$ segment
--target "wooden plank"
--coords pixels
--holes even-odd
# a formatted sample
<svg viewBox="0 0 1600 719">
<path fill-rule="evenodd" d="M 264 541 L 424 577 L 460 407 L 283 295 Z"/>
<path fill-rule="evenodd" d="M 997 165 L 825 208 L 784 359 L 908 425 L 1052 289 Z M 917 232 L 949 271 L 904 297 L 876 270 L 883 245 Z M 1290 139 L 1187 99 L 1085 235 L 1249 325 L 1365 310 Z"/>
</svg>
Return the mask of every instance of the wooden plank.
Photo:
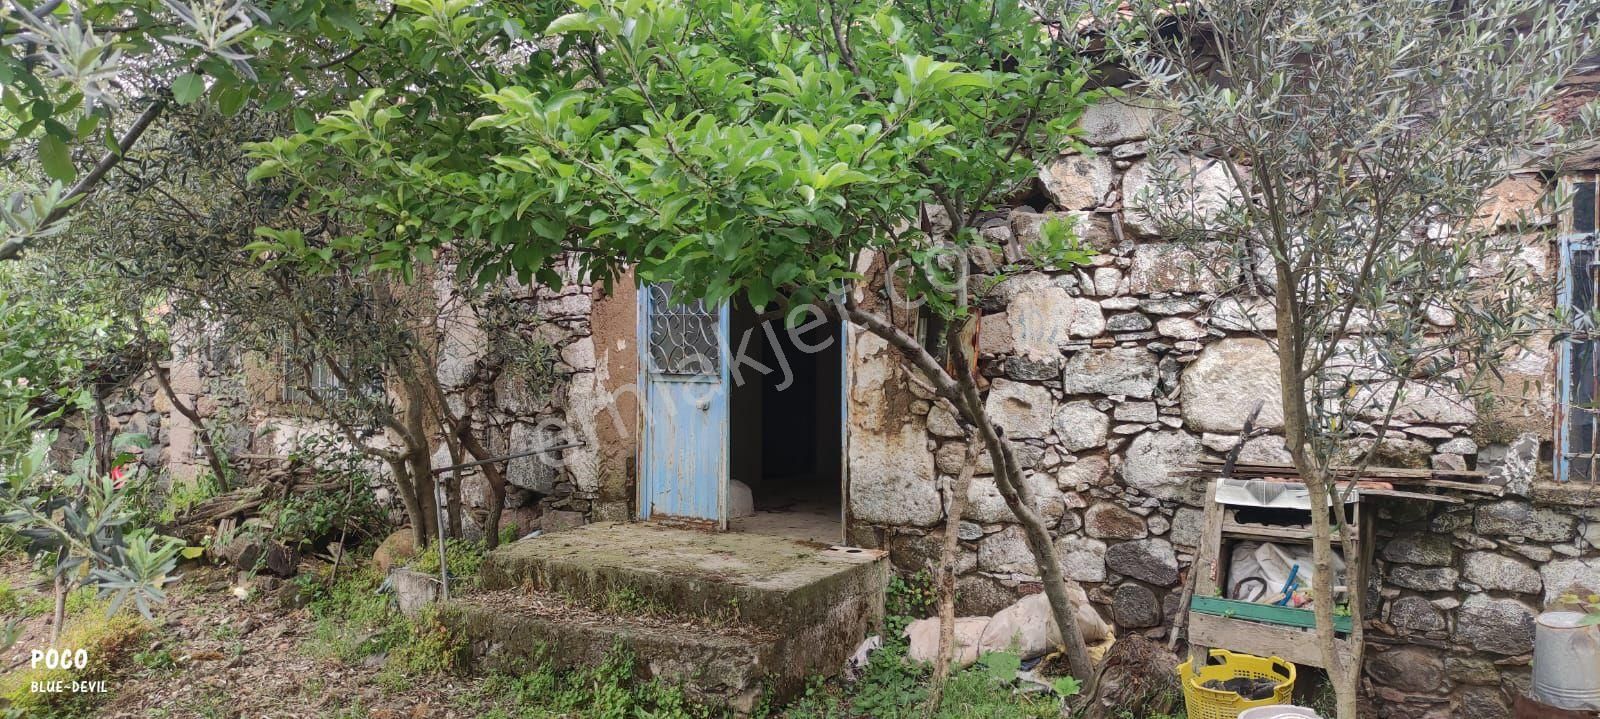
<svg viewBox="0 0 1600 719">
<path fill-rule="evenodd" d="M 1222 648 L 1264 657 L 1276 656 L 1300 665 L 1324 667 L 1314 631 L 1191 612 L 1189 631 L 1191 647 L 1198 645 L 1210 648 Z M 1350 641 L 1346 639 L 1336 639 L 1335 646 L 1344 664 L 1349 665 L 1352 660 Z"/>
<path fill-rule="evenodd" d="M 1223 524 L 1222 531 L 1224 536 L 1249 539 L 1265 539 L 1277 541 L 1287 541 L 1299 543 L 1309 543 L 1312 537 L 1311 530 L 1307 528 L 1283 527 L 1249 524 L 1243 524 L 1233 521 L 1227 521 Z M 1340 544 L 1340 538 L 1335 535 L 1332 540 L 1335 545 Z"/>
<path fill-rule="evenodd" d="M 1214 596 L 1219 594 L 1220 573 L 1223 563 L 1220 558 L 1225 508 L 1215 500 L 1217 481 L 1208 479 L 1203 508 L 1204 525 L 1197 554 L 1190 571 L 1195 572 L 1193 596 Z M 1196 639 L 1193 622 L 1199 615 L 1189 612 L 1188 636 L 1191 667 L 1199 667 L 1205 665 L 1209 649 L 1216 645 Z"/>
<path fill-rule="evenodd" d="M 1443 495 L 1395 490 L 1374 490 L 1362 489 L 1358 491 L 1363 497 L 1370 496 L 1378 496 L 1420 500 L 1452 504 L 1465 504 L 1464 499 Z"/>
<path fill-rule="evenodd" d="M 1313 610 L 1205 596 L 1196 596 L 1191 600 L 1190 607 L 1193 611 L 1209 615 L 1243 619 L 1277 625 L 1310 629 L 1315 628 L 1315 616 Z M 1334 623 L 1336 631 L 1346 633 L 1351 632 L 1352 620 L 1347 616 L 1335 616 Z"/>
<path fill-rule="evenodd" d="M 1368 467 L 1360 473 L 1365 478 L 1408 478 L 1429 479 L 1443 477 L 1488 478 L 1485 472 L 1463 470 L 1444 470 L 1386 467 Z M 1247 474 L 1271 474 L 1277 476 L 1298 476 L 1298 470 L 1292 465 L 1263 463 L 1235 464 L 1234 475 L 1239 476 Z M 1201 469 L 1209 469 L 1222 466 L 1223 460 L 1203 456 L 1197 463 L 1186 466 Z M 1336 466 L 1329 468 L 1337 475 L 1347 475 L 1355 472 L 1356 468 L 1348 466 Z"/>
</svg>

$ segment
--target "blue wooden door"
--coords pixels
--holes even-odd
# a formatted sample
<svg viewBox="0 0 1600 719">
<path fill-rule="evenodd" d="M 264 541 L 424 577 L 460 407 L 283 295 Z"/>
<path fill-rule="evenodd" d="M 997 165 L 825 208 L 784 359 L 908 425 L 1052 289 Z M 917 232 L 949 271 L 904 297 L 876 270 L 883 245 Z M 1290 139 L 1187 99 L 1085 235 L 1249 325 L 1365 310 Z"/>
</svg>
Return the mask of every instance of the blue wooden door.
<svg viewBox="0 0 1600 719">
<path fill-rule="evenodd" d="M 726 528 L 726 500 L 729 472 L 729 414 L 728 307 L 707 307 L 700 301 L 679 302 L 672 298 L 670 283 L 659 283 L 640 288 L 641 371 L 644 402 L 644 425 L 641 449 L 639 510 L 642 518 L 691 520 Z"/>
</svg>

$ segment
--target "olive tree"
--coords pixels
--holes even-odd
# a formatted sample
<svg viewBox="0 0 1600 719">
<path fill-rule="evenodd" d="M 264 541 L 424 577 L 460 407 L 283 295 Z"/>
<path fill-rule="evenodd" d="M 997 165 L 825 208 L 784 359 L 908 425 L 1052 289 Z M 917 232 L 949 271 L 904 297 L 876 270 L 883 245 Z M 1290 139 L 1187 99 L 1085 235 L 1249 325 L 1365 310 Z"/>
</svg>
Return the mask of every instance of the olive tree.
<svg viewBox="0 0 1600 719">
<path fill-rule="evenodd" d="M 274 227 L 256 248 L 264 256 L 311 270 L 350 262 L 405 271 L 446 248 L 459 257 L 464 282 L 487 282 L 509 275 L 557 286 L 556 257 L 573 257 L 586 279 L 609 283 L 630 267 L 640 281 L 671 281 L 676 298 L 718 304 L 740 297 L 773 312 L 818 305 L 883 339 L 956 415 L 991 458 L 999 491 L 1024 527 L 1077 677 L 1094 676 L 1051 539 L 1004 431 L 987 414 L 969 343 L 979 292 L 969 292 L 968 271 L 1002 274 L 1009 269 L 972 260 L 1006 255 L 977 232 L 977 220 L 1035 178 L 1039 160 L 1076 146 L 1070 130 L 1093 95 L 1073 16 L 1048 24 L 1017 3 L 939 1 L 874 5 L 817 0 L 741 1 L 588 0 L 530 6 L 443 0 L 405 0 L 383 33 L 407 39 L 405 62 L 426 62 L 432 72 L 425 78 L 378 88 L 309 129 L 256 146 L 259 178 L 290 178 L 312 208 L 337 218 L 344 231 L 309 235 L 298 228 Z M 1018 265 L 1065 265 L 1084 260 L 1064 227 L 1053 227 Z M 917 312 L 942 321 L 950 331 L 928 343 L 911 328 Z"/>
<path fill-rule="evenodd" d="M 1126 198 L 1130 215 L 1233 260 L 1230 278 L 1241 293 L 1265 298 L 1259 324 L 1277 348 L 1283 434 L 1314 509 L 1346 500 L 1362 470 L 1383 451 L 1386 429 L 1394 419 L 1418 420 L 1423 405 L 1471 406 L 1506 353 L 1548 327 L 1550 296 L 1518 252 L 1541 223 L 1511 214 L 1492 202 L 1495 188 L 1517 173 L 1550 168 L 1577 141 L 1592 139 L 1587 111 L 1565 130 L 1551 119 L 1560 81 L 1594 46 L 1594 2 L 1549 3 L 1533 0 L 1444 3 L 1422 0 L 1357 3 L 1317 0 L 1290 3 L 1224 0 L 1202 4 L 1151 2 L 1139 4 L 1146 41 L 1127 50 L 1145 90 L 1169 111 L 1151 145 L 1162 168 L 1146 196 Z M 1312 511 L 1317 641 L 1337 694 L 1338 717 L 1354 719 L 1364 623 L 1354 622 L 1348 658 L 1335 651 L 1333 536 L 1351 546 L 1352 532 L 1341 512 Z M 1349 588 L 1350 613 L 1365 617 L 1365 587 Z"/>
</svg>

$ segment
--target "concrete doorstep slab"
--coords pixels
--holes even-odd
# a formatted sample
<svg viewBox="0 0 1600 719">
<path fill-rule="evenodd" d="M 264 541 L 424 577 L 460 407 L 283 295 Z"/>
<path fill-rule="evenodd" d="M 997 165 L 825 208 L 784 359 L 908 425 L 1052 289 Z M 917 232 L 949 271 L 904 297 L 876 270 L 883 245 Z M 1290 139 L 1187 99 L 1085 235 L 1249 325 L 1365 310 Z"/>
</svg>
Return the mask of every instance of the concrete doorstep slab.
<svg viewBox="0 0 1600 719">
<path fill-rule="evenodd" d="M 810 677 L 837 674 L 863 638 L 881 632 L 889 567 L 882 551 L 831 547 L 768 536 L 703 532 L 642 523 L 595 524 L 511 544 L 491 552 L 482 566 L 479 591 L 455 598 L 440 613 L 441 620 L 462 638 L 472 664 L 483 669 L 516 672 L 547 666 L 557 669 L 596 665 L 619 646 L 633 653 L 643 678 L 681 685 L 694 700 L 747 714 L 765 694 L 778 702 L 798 694 Z"/>
<path fill-rule="evenodd" d="M 596 608 L 614 605 L 620 593 L 641 604 L 676 614 L 731 620 L 763 626 L 781 626 L 819 621 L 829 616 L 839 603 L 865 595 L 875 597 L 880 608 L 890 572 L 885 554 L 879 550 L 833 547 L 771 536 L 736 533 L 717 533 L 667 527 L 650 523 L 598 523 L 514 543 L 491 552 L 481 568 L 481 582 L 486 589 L 521 587 L 557 593 Z"/>
</svg>

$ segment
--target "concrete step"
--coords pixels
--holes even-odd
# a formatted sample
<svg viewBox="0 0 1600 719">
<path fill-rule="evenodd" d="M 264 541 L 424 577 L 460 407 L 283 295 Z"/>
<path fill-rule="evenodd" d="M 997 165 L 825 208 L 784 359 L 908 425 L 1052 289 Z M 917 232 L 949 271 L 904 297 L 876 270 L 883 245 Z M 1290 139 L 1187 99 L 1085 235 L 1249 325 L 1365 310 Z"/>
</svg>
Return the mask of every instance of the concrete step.
<svg viewBox="0 0 1600 719">
<path fill-rule="evenodd" d="M 613 652 L 625 648 L 634 658 L 638 680 L 656 679 L 683 688 L 690 699 L 709 706 L 725 707 L 740 715 L 748 714 L 769 691 L 775 699 L 791 697 L 803 688 L 815 661 L 824 660 L 803 643 L 803 639 L 752 627 L 647 615 L 621 615 L 594 611 L 553 594 L 517 589 L 478 592 L 451 600 L 437 616 L 461 640 L 473 670 L 519 673 L 545 667 L 556 671 L 599 666 Z"/>
<path fill-rule="evenodd" d="M 612 611 L 643 610 L 771 629 L 800 631 L 819 624 L 838 624 L 839 643 L 849 634 L 851 645 L 880 626 L 889 571 L 885 553 L 875 550 L 824 546 L 778 537 L 738 533 L 716 533 L 667 527 L 651 523 L 599 523 L 513 543 L 490 553 L 481 567 L 481 585 L 488 590 L 519 588 L 555 593 L 588 607 Z"/>
</svg>

